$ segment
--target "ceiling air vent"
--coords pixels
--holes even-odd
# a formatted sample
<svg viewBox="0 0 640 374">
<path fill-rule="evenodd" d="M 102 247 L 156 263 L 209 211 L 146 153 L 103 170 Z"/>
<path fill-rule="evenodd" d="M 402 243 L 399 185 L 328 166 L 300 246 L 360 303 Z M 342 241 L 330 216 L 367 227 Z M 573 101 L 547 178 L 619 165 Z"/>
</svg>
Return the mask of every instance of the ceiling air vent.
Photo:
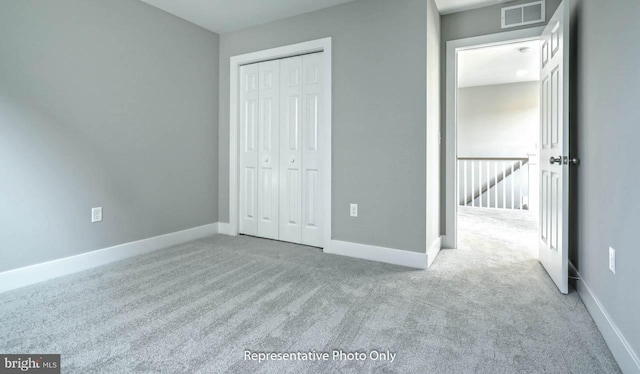
<svg viewBox="0 0 640 374">
<path fill-rule="evenodd" d="M 544 22 L 545 20 L 545 1 L 538 1 L 534 2 L 512 6 L 502 8 L 502 29 Z"/>
</svg>

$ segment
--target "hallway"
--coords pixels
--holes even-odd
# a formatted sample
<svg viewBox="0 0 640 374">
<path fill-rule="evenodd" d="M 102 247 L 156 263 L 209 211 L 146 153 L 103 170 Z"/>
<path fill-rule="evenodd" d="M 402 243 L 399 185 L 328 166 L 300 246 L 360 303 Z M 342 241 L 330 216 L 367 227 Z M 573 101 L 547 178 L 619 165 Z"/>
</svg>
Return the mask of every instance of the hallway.
<svg viewBox="0 0 640 374">
<path fill-rule="evenodd" d="M 459 248 L 491 253 L 495 252 L 496 257 L 495 261 L 524 261 L 532 258 L 537 259 L 538 253 L 538 241 L 537 237 L 538 223 L 538 218 L 535 213 L 525 210 L 491 209 L 459 206 L 458 211 Z M 509 251 L 509 255 L 504 256 L 503 250 Z"/>
</svg>

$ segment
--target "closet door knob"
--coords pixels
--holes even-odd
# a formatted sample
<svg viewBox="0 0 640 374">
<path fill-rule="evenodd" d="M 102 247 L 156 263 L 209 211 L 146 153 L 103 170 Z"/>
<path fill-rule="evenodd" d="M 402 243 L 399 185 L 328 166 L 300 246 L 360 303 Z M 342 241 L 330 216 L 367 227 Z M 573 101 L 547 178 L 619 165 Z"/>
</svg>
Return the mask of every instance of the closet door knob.
<svg viewBox="0 0 640 374">
<path fill-rule="evenodd" d="M 292 164 L 295 163 L 295 158 L 291 158 L 290 161 Z"/>
<path fill-rule="evenodd" d="M 264 160 L 265 163 L 268 163 L 269 162 L 269 158 L 267 157 L 265 157 Z"/>
</svg>

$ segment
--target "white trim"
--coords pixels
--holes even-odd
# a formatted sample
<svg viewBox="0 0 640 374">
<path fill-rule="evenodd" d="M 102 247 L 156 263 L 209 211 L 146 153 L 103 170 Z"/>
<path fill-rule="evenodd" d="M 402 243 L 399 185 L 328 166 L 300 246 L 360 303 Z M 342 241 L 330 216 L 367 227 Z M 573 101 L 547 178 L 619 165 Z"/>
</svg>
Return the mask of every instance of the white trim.
<svg viewBox="0 0 640 374">
<path fill-rule="evenodd" d="M 598 327 L 618 364 L 624 373 L 640 373 L 640 360 L 635 352 L 604 307 L 582 277 L 571 261 L 569 265 L 571 269 L 579 279 L 576 283 L 578 292 L 587 309 Z"/>
<path fill-rule="evenodd" d="M 330 248 L 325 248 L 324 253 L 336 254 L 349 257 L 374 261 L 414 268 L 419 269 L 427 269 L 427 254 L 395 249 L 363 244 L 342 241 L 332 240 Z"/>
<path fill-rule="evenodd" d="M 230 117 L 229 194 L 229 225 L 225 233 L 234 236 L 238 234 L 238 162 L 239 158 L 238 149 L 238 124 L 239 118 L 238 113 L 239 97 L 238 88 L 240 66 L 256 62 L 282 58 L 314 52 L 323 52 L 324 71 L 323 94 L 325 126 L 320 130 L 320 140 L 323 144 L 322 167 L 324 172 L 323 189 L 324 222 L 323 245 L 325 250 L 329 248 L 331 241 L 331 165 L 332 97 L 332 38 L 328 37 L 316 40 L 230 57 Z"/>
<path fill-rule="evenodd" d="M 218 223 L 213 223 L 197 227 L 149 238 L 110 247 L 60 259 L 7 271 L 0 273 L 0 293 L 22 287 L 70 274 L 82 271 L 168 247 L 184 243 L 201 238 L 217 234 Z"/>
<path fill-rule="evenodd" d="M 430 268 L 440 251 L 442 247 L 442 235 L 435 240 L 433 242 L 429 247 L 427 251 L 427 268 Z"/>
<path fill-rule="evenodd" d="M 219 234 L 232 236 L 236 236 L 237 234 L 234 235 L 232 231 L 231 225 L 230 223 L 226 223 L 220 222 L 216 225 L 218 225 L 218 228 L 217 229 Z"/>
<path fill-rule="evenodd" d="M 503 44 L 539 38 L 545 27 L 537 27 L 505 32 L 450 41 L 446 42 L 446 131 L 445 180 L 446 184 L 445 191 L 446 196 L 445 207 L 445 223 L 446 227 L 442 242 L 443 248 L 457 248 L 457 206 L 456 201 L 457 181 L 457 167 L 456 163 L 457 153 L 457 130 L 456 121 L 457 109 L 456 105 L 457 101 L 457 52 L 463 50 Z"/>
</svg>

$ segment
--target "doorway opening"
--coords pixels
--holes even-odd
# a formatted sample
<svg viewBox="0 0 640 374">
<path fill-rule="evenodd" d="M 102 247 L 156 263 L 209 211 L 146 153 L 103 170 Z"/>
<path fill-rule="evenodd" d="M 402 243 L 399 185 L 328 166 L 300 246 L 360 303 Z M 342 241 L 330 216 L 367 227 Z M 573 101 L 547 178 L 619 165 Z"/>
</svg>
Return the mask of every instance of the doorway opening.
<svg viewBox="0 0 640 374">
<path fill-rule="evenodd" d="M 540 173 L 529 173 L 526 200 L 523 193 L 516 194 L 514 187 L 518 185 L 516 174 L 522 173 L 520 180 L 525 181 L 523 165 L 533 166 L 527 154 L 527 161 L 513 159 L 510 166 L 504 166 L 501 174 L 500 165 L 494 166 L 494 187 L 503 182 L 502 196 L 503 202 L 493 209 L 522 207 L 526 205 L 532 209 L 539 206 L 538 241 L 538 259 L 562 294 L 568 293 L 568 280 L 569 262 L 568 258 L 570 213 L 569 204 L 570 173 L 568 168 L 579 166 L 579 158 L 569 153 L 570 140 L 571 54 L 571 3 L 565 0 L 558 8 L 545 26 L 462 39 L 447 42 L 446 59 L 446 101 L 445 234 L 443 241 L 443 248 L 458 248 L 458 214 L 460 202 L 460 191 L 458 163 L 458 74 L 459 54 L 473 49 L 534 41 L 540 44 L 539 59 L 539 125 L 539 145 L 534 158 Z M 491 166 L 484 166 L 490 170 L 485 192 L 479 180 L 480 187 L 472 186 L 472 196 L 465 196 L 466 207 L 477 198 L 491 196 Z M 539 174 L 538 205 L 532 200 L 532 180 Z M 490 73 L 497 63 L 490 61 L 476 68 L 480 74 Z M 527 76 L 527 68 L 516 68 L 516 75 Z M 481 235 L 486 233 L 485 229 L 475 241 L 481 245 L 486 241 Z M 513 188 L 507 192 L 510 177 Z M 478 166 L 478 174 L 483 176 L 487 169 L 480 171 Z M 498 196 L 494 200 L 501 199 L 498 185 Z M 525 55 L 526 50 L 517 50 Z M 475 173 L 475 166 L 470 169 Z M 463 193 L 465 184 L 463 179 Z"/>
<path fill-rule="evenodd" d="M 487 46 L 473 46 L 458 51 L 456 70 L 456 177 L 457 181 L 456 198 L 458 247 L 472 248 L 480 243 L 493 243 L 505 246 L 527 258 L 538 258 L 539 191 L 540 87 L 540 44 L 539 37 L 525 40 L 508 41 Z"/>
</svg>

